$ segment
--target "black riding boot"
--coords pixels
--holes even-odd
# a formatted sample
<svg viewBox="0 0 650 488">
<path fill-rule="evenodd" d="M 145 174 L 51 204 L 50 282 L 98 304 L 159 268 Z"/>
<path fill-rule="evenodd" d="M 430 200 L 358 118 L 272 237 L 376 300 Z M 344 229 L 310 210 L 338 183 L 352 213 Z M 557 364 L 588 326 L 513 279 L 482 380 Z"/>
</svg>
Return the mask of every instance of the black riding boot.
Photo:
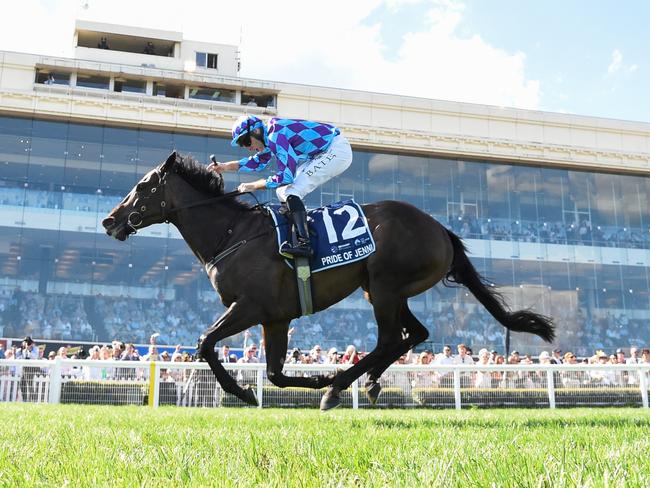
<svg viewBox="0 0 650 488">
<path fill-rule="evenodd" d="M 313 253 L 311 248 L 307 220 L 307 214 L 303 203 L 301 199 L 295 195 L 291 195 L 287 198 L 288 216 L 296 230 L 298 243 L 294 247 L 290 241 L 286 241 L 281 245 L 280 253 L 294 257 L 311 257 Z"/>
</svg>

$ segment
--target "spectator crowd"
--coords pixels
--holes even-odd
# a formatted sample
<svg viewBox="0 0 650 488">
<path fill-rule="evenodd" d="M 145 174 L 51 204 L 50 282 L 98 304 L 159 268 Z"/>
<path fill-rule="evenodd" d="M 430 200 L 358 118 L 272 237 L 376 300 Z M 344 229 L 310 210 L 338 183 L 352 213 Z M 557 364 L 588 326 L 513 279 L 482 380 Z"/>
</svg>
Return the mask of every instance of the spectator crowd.
<svg viewBox="0 0 650 488">
<path fill-rule="evenodd" d="M 400 357 L 394 364 L 426 366 L 427 368 L 409 372 L 405 375 L 389 371 L 386 381 L 409 388 L 452 387 L 454 372 L 436 367 L 452 365 L 530 365 L 539 364 L 540 368 L 532 371 L 479 369 L 475 371 L 460 373 L 461 387 L 484 388 L 545 388 L 548 380 L 543 366 L 554 364 L 572 366 L 582 363 L 604 366 L 645 364 L 650 366 L 650 348 L 633 346 L 627 351 L 620 347 L 610 354 L 600 349 L 588 356 L 580 358 L 572 352 L 563 352 L 559 347 L 550 352 L 543 349 L 535 356 L 514 350 L 506 356 L 495 350 L 481 349 L 475 355 L 470 347 L 462 343 L 453 348 L 446 344 L 438 354 L 426 349 L 418 352 L 412 350 Z M 63 346 L 49 352 L 45 358 L 45 347 L 39 347 L 31 337 L 25 337 L 19 347 L 0 348 L 0 359 L 27 359 L 54 360 L 58 358 L 98 360 L 98 367 L 63 365 L 62 376 L 72 379 L 95 380 L 146 380 L 150 368 L 135 366 L 134 362 L 158 361 L 171 363 L 169 368 L 162 367 L 161 376 L 163 382 L 183 383 L 190 379 L 190 370 L 173 368 L 171 364 L 201 360 L 178 345 L 171 354 L 166 350 L 160 351 L 157 342 L 160 334 L 151 334 L 146 354 L 141 355 L 134 344 L 115 341 L 109 344 L 92 346 L 87 352 L 80 347 L 71 348 Z M 587 387 L 639 387 L 641 379 L 638 372 L 622 368 L 583 370 L 554 371 L 556 387 L 572 388 Z M 287 351 L 286 364 L 326 364 L 335 365 L 356 364 L 366 355 L 351 344 L 341 351 L 334 347 L 325 350 L 319 343 L 304 351 L 296 347 Z M 25 401 L 35 401 L 36 392 L 34 378 L 43 372 L 42 368 L 17 364 L 4 365 L 0 361 L 0 383 L 9 376 L 19 378 L 20 395 L 15 398 Z M 259 342 L 253 341 L 253 333 L 244 334 L 243 353 L 240 358 L 224 343 L 217 352 L 221 362 L 245 364 L 266 362 L 263 338 Z M 236 372 L 238 381 L 254 382 L 255 371 L 241 370 Z M 199 370 L 196 380 L 215 385 L 210 370 Z M 132 362 L 128 367 L 104 366 L 100 363 L 107 360 Z M 0 401 L 6 401 L 10 390 L 0 387 Z M 291 374 L 310 374 L 305 371 Z M 293 328 L 289 333 L 289 342 L 293 333 Z"/>
<path fill-rule="evenodd" d="M 42 341 L 52 340 L 108 343 L 116 339 L 124 343 L 147 344 L 150 336 L 155 332 L 160 334 L 158 344 L 182 344 L 185 348 L 192 347 L 208 325 L 225 310 L 217 300 L 197 300 L 193 303 L 180 298 L 166 300 L 161 297 L 145 299 L 100 296 L 83 296 L 64 294 L 41 294 L 16 290 L 10 292 L 0 293 L 0 337 L 11 338 L 29 336 Z M 471 301 L 457 299 L 455 290 L 443 290 L 435 307 L 422 313 L 422 321 L 430 333 L 429 342 L 423 345 L 431 349 L 440 348 L 443 344 L 472 343 L 478 349 L 500 349 L 505 342 L 505 329 L 482 307 Z M 606 313 L 598 317 L 567 316 L 567 308 L 558 307 L 552 311 L 558 326 L 557 345 L 572 350 L 580 356 L 588 356 L 592 350 L 615 350 L 623 344 L 650 344 L 650 333 L 643 320 L 630 318 L 624 313 Z M 326 350 L 333 348 L 343 351 L 347 345 L 353 345 L 358 350 L 371 350 L 377 341 L 377 326 L 371 311 L 367 308 L 336 308 L 294 320 L 290 345 L 306 351 L 318 342 Z M 244 332 L 222 341 L 228 346 L 239 348 L 245 340 Z M 250 340 L 260 342 L 263 330 L 258 326 L 250 329 Z M 526 348 L 534 351 L 534 342 Z"/>
</svg>

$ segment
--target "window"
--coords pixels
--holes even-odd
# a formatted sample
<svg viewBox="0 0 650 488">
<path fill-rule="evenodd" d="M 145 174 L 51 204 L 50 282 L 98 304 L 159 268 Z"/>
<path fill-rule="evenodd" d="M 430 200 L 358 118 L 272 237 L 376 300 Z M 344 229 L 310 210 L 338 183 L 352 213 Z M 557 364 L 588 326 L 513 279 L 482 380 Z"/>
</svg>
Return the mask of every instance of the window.
<svg viewBox="0 0 650 488">
<path fill-rule="evenodd" d="M 236 91 L 218 88 L 198 87 L 191 87 L 190 90 L 189 98 L 196 99 L 213 101 L 234 102 L 235 100 L 235 92 Z"/>
<path fill-rule="evenodd" d="M 69 85 L 70 81 L 70 74 L 66 73 L 46 71 L 37 70 L 36 75 L 36 83 L 44 84 L 49 85 Z"/>
<path fill-rule="evenodd" d="M 153 87 L 153 95 L 155 96 L 171 98 L 184 98 L 184 86 L 180 85 L 173 85 L 154 82 Z"/>
<path fill-rule="evenodd" d="M 213 69 L 217 69 L 217 65 L 218 55 L 210 53 L 196 52 L 196 66 L 206 68 Z"/>
<path fill-rule="evenodd" d="M 106 76 L 89 75 L 78 73 L 77 76 L 77 82 L 76 86 L 79 87 L 99 89 L 108 89 L 109 87 L 110 78 Z"/>
<path fill-rule="evenodd" d="M 241 101 L 242 105 L 262 107 L 275 107 L 275 96 L 273 95 L 253 94 L 242 92 Z"/>
<path fill-rule="evenodd" d="M 114 84 L 114 91 L 117 92 L 146 93 L 146 82 L 141 80 L 125 79 L 120 78 L 116 78 Z"/>
</svg>

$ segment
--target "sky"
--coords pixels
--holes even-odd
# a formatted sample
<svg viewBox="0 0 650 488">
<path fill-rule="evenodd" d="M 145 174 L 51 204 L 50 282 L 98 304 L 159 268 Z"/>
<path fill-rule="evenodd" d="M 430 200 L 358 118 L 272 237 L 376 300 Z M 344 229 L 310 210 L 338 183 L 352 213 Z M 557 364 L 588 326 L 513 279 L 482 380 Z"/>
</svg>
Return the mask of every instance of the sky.
<svg viewBox="0 0 650 488">
<path fill-rule="evenodd" d="M 650 122 L 650 31 L 646 22 L 650 17 L 650 2 L 643 0 L 610 1 L 604 0 L 334 0 L 323 1 L 287 0 L 234 2 L 187 0 L 5 0 L 0 31 L 0 50 L 73 57 L 72 40 L 75 18 L 182 32 L 185 39 L 240 45 L 243 77 L 455 101 L 637 121 Z"/>
</svg>

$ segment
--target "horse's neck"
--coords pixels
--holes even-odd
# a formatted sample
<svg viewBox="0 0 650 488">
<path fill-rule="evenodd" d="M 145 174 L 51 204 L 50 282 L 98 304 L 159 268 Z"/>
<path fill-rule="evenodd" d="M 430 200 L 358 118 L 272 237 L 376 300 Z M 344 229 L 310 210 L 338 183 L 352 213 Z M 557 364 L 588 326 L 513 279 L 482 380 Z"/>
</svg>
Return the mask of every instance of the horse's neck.
<svg viewBox="0 0 650 488">
<path fill-rule="evenodd" d="M 204 264 L 211 260 L 217 253 L 221 251 L 221 247 L 228 241 L 228 226 L 232 224 L 240 210 L 223 204 L 208 204 L 204 206 L 192 207 L 180 210 L 169 220 L 176 226 L 188 245 L 200 261 Z M 197 201 L 206 200 L 212 197 L 203 194 L 192 189 L 192 192 L 184 191 L 180 197 L 174 202 L 174 207 L 179 208 L 191 205 Z"/>
</svg>

